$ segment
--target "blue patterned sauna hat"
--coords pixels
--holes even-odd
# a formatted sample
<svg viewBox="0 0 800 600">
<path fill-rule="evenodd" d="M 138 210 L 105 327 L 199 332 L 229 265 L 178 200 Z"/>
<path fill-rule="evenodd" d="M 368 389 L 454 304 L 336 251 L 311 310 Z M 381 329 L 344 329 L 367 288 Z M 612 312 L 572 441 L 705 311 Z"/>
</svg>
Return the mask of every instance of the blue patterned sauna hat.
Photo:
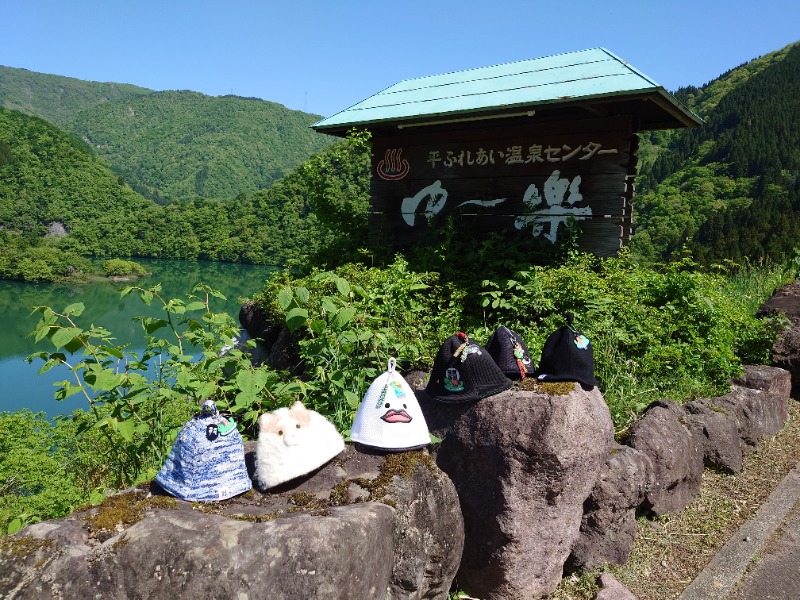
<svg viewBox="0 0 800 600">
<path fill-rule="evenodd" d="M 213 401 L 208 400 L 203 403 L 201 412 L 185 423 L 177 437 L 168 458 L 154 480 L 167 492 L 183 500 L 205 502 L 223 500 L 251 490 L 252 484 L 246 469 L 243 441 L 232 418 L 220 415 Z"/>
</svg>

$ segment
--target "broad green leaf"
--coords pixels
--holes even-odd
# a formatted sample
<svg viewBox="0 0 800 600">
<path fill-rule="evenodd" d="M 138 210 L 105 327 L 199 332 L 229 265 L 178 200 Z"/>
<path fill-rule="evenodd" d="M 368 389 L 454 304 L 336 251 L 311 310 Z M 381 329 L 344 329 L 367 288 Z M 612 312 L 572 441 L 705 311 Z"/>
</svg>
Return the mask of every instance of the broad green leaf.
<svg viewBox="0 0 800 600">
<path fill-rule="evenodd" d="M 278 304 L 283 311 L 286 311 L 292 303 L 293 296 L 292 292 L 292 288 L 287 286 L 283 288 L 278 292 L 277 297 Z"/>
<path fill-rule="evenodd" d="M 356 309 L 353 307 L 344 307 L 336 312 L 331 322 L 332 329 L 338 330 L 342 329 L 351 322 L 356 313 Z"/>
<path fill-rule="evenodd" d="M 119 385 L 121 377 L 120 375 L 110 370 L 103 369 L 93 372 L 87 373 L 84 378 L 93 390 L 100 390 L 109 391 L 115 388 Z"/>
<path fill-rule="evenodd" d="M 127 420 L 117 420 L 115 428 L 125 440 L 129 442 L 133 440 L 135 429 L 135 423 L 131 419 Z"/>
<path fill-rule="evenodd" d="M 23 523 L 21 519 L 15 518 L 8 524 L 7 529 L 7 533 L 10 535 L 15 534 L 23 528 Z"/>
<path fill-rule="evenodd" d="M 167 321 L 163 319 L 153 318 L 145 318 L 141 320 L 144 329 L 147 334 L 151 334 L 157 330 L 164 327 L 168 325 Z"/>
<path fill-rule="evenodd" d="M 78 335 L 80 335 L 83 331 L 82 329 L 73 327 L 64 327 L 56 330 L 51 337 L 51 340 L 57 350 L 72 340 Z"/>
<path fill-rule="evenodd" d="M 180 370 L 177 375 L 175 382 L 178 387 L 184 388 L 189 387 L 192 380 L 192 376 L 191 373 L 185 370 Z"/>
<path fill-rule="evenodd" d="M 203 382 L 198 388 L 198 393 L 201 398 L 207 398 L 213 396 L 216 391 L 217 391 L 218 387 L 215 382 Z"/>
<path fill-rule="evenodd" d="M 308 318 L 308 312 L 306 309 L 295 307 L 286 314 L 286 324 L 291 334 L 304 325 Z"/>
<path fill-rule="evenodd" d="M 124 356 L 123 352 L 119 348 L 111 346 L 102 345 L 97 348 L 104 353 L 114 357 L 121 360 Z"/>
<path fill-rule="evenodd" d="M 326 297 L 321 300 L 321 305 L 324 311 L 331 314 L 335 313 L 338 307 L 328 298 Z"/>
<path fill-rule="evenodd" d="M 63 363 L 59 360 L 58 356 L 63 356 L 56 353 L 47 357 L 46 362 L 41 366 L 37 372 L 37 374 L 42 374 L 49 371 L 53 368 Z"/>
<path fill-rule="evenodd" d="M 341 295 L 345 297 L 349 297 L 350 291 L 350 285 L 348 281 L 343 278 L 337 278 L 335 283 L 337 290 Z"/>
<path fill-rule="evenodd" d="M 79 337 L 75 337 L 64 345 L 64 349 L 71 354 L 73 354 L 84 347 L 84 345 Z"/>
<path fill-rule="evenodd" d="M 254 394 L 244 391 L 237 394 L 234 402 L 234 406 L 239 410 L 243 410 L 249 408 L 254 404 L 258 402 L 258 397 Z"/>
<path fill-rule="evenodd" d="M 337 371 L 332 374 L 330 374 L 329 379 L 332 383 L 338 387 L 343 389 L 345 386 L 345 373 L 341 371 Z"/>
<path fill-rule="evenodd" d="M 80 392 L 84 389 L 83 386 L 76 385 L 72 385 L 71 381 L 66 380 L 54 383 L 55 386 L 60 386 L 53 395 L 56 400 L 63 400 L 75 394 Z"/>
<path fill-rule="evenodd" d="M 85 304 L 78 302 L 80 303 L 75 303 L 68 306 L 63 310 L 66 315 L 76 316 L 80 316 L 85 309 Z"/>
<path fill-rule="evenodd" d="M 349 390 L 345 390 L 344 393 L 348 406 L 352 409 L 357 409 L 360 403 L 359 397 L 353 392 Z"/>
<path fill-rule="evenodd" d="M 39 325 L 36 329 L 35 342 L 39 342 L 45 337 L 49 335 L 52 327 L 51 325 L 41 321 Z"/>
<path fill-rule="evenodd" d="M 187 311 L 200 310 L 206 310 L 206 304 L 203 302 L 199 301 L 195 301 L 190 303 L 185 307 Z"/>
<path fill-rule="evenodd" d="M 243 370 L 236 374 L 236 382 L 239 389 L 246 393 L 255 394 L 263 390 L 267 382 L 267 373 L 262 370 L 253 371 Z"/>
<path fill-rule="evenodd" d="M 296 287 L 294 291 L 295 296 L 300 304 L 307 304 L 309 297 L 309 290 L 305 287 Z"/>
<path fill-rule="evenodd" d="M 309 326 L 309 329 L 316 334 L 322 333 L 327 327 L 327 321 L 320 319 L 314 319 Z"/>
</svg>

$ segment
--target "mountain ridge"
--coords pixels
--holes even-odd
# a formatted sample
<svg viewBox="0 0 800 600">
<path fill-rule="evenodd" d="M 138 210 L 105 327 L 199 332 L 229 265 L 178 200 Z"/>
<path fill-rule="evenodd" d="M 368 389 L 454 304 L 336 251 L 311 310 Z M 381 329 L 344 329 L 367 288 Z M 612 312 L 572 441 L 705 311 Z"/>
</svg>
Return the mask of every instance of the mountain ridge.
<svg viewBox="0 0 800 600">
<path fill-rule="evenodd" d="M 0 67 L 0 106 L 42 118 L 84 140 L 135 190 L 147 198 L 160 203 L 191 200 L 195 197 L 225 199 L 267 188 L 312 155 L 331 144 L 333 139 L 308 128 L 321 116 L 289 109 L 275 102 L 231 95 L 212 96 L 188 90 L 156 91 L 128 84 L 92 82 L 9 67 Z M 144 115 L 148 120 L 137 127 L 130 127 L 131 115 Z"/>
</svg>

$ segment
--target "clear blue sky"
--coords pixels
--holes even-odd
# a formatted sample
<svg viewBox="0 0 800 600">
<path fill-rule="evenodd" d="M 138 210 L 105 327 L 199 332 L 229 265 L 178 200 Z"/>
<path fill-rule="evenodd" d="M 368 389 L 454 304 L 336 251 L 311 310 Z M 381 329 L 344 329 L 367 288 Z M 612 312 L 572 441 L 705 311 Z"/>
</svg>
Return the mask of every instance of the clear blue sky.
<svg viewBox="0 0 800 600">
<path fill-rule="evenodd" d="M 401 80 L 603 46 L 671 91 L 683 85 L 702 85 L 728 69 L 800 40 L 800 0 L 636 0 L 632 1 L 598 0 L 482 0 L 441 1 L 431 0 L 289 0 L 213 0 L 0 0 L 0 65 L 94 81 L 128 83 L 156 90 L 190 89 L 210 95 L 233 94 L 278 102 L 293 109 L 329 116 Z"/>
</svg>

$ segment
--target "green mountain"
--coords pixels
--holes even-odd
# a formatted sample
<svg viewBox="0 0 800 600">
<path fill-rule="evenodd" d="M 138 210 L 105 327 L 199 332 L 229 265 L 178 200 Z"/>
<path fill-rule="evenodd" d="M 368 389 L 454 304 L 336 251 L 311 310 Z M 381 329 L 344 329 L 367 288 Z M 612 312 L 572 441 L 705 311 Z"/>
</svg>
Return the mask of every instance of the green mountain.
<svg viewBox="0 0 800 600">
<path fill-rule="evenodd" d="M 0 66 L 0 106 L 43 118 L 64 130 L 79 111 L 113 101 L 126 100 L 152 94 L 153 90 L 126 84 L 92 82 L 54 75 L 38 73 L 22 69 Z"/>
<path fill-rule="evenodd" d="M 78 112 L 67 128 L 93 146 L 131 186 L 145 196 L 160 202 L 200 197 L 230 199 L 239 194 L 269 188 L 275 181 L 329 144 L 332 139 L 307 127 L 320 118 L 300 111 L 291 111 L 279 104 L 236 96 L 213 97 L 193 92 L 156 92 L 151 95 L 104 103 Z"/>
<path fill-rule="evenodd" d="M 267 188 L 310 156 L 331 144 L 332 138 L 315 132 L 307 127 L 321 117 L 290 109 L 276 103 L 233 96 L 213 97 L 190 91 L 158 92 L 124 84 L 91 82 L 0 66 L 0 106 L 41 117 L 81 138 L 107 160 L 112 170 L 143 196 L 161 203 L 202 198 L 232 199 L 241 193 L 249 193 Z"/>
<path fill-rule="evenodd" d="M 39 118 L 0 107 L 0 277 L 34 279 L 43 276 L 44 268 L 26 270 L 19 261 L 29 260 L 50 229 L 60 230 L 62 235 L 46 239 L 46 243 L 72 255 L 198 259 L 288 266 L 314 253 L 331 237 L 320 227 L 313 202 L 318 197 L 352 202 L 355 187 L 368 190 L 368 158 L 361 151 L 362 162 L 347 160 L 348 141 L 333 144 L 265 190 L 239 194 L 233 201 L 200 198 L 160 205 L 139 195 L 107 167 L 106 161 L 81 140 Z M 8 262 L 12 244 L 16 263 Z"/>
<path fill-rule="evenodd" d="M 69 231 L 79 233 L 90 227 L 97 229 L 99 225 L 118 214 L 132 217 L 154 205 L 136 193 L 120 178 L 111 172 L 105 162 L 74 136 L 57 128 L 45 120 L 18 112 L 0 108 L 0 225 L 4 229 L 20 232 L 33 238 L 44 236 L 50 223 L 59 222 Z"/>
<path fill-rule="evenodd" d="M 641 136 L 640 171 L 637 180 L 638 192 L 634 200 L 634 234 L 631 246 L 636 253 L 655 260 L 667 260 L 688 250 L 695 259 L 706 264 L 730 261 L 740 264 L 784 259 L 792 254 L 800 238 L 800 64 L 800 43 L 796 43 L 731 70 L 704 86 L 680 88 L 674 95 L 705 119 L 705 124 L 695 129 L 655 133 Z"/>
</svg>

